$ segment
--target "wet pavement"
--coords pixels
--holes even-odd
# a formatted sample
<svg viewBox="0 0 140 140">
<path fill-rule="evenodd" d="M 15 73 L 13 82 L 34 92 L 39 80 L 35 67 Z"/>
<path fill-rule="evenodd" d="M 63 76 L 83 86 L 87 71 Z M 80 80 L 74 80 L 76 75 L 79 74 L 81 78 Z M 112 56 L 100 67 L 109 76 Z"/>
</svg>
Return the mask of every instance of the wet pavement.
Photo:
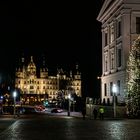
<svg viewBox="0 0 140 140">
<path fill-rule="evenodd" d="M 10 126 L 16 121 L 14 118 L 4 117 L 5 118 L 0 118 L 0 132 L 2 132 Z"/>
<path fill-rule="evenodd" d="M 127 119 L 109 120 L 111 119 L 99 120 L 95 120 L 87 118 L 84 120 L 80 117 L 57 116 L 39 115 L 32 115 L 30 116 L 22 117 L 12 120 L 11 121 L 11 125 L 2 131 L 1 130 L 0 136 L 0 140 L 139 140 L 140 138 L 140 120 Z M 0 126 L 2 124 L 1 123 L 2 119 L 0 122 Z"/>
</svg>

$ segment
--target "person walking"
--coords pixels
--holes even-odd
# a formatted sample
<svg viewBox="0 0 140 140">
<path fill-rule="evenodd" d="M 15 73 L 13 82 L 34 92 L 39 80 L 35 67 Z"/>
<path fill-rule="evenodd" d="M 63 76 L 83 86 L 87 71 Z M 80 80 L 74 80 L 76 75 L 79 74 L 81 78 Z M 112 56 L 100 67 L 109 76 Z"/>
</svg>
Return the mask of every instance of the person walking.
<svg viewBox="0 0 140 140">
<path fill-rule="evenodd" d="M 104 118 L 104 108 L 102 107 L 100 107 L 99 111 L 100 115 L 100 119 L 103 120 Z"/>
<path fill-rule="evenodd" d="M 86 110 L 85 106 L 82 110 L 83 120 L 85 120 Z"/>
<path fill-rule="evenodd" d="M 98 112 L 96 108 L 93 109 L 94 120 L 98 119 L 97 118 L 97 116 Z"/>
</svg>

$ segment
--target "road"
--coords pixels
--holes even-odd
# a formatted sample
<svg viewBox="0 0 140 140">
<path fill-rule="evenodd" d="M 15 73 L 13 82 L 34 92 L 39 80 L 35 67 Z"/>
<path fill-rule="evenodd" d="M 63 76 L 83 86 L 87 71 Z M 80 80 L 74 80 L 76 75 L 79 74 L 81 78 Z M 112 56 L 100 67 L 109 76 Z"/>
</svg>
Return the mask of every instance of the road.
<svg viewBox="0 0 140 140">
<path fill-rule="evenodd" d="M 16 119 L 12 123 L 9 127 L 0 133 L 0 140 L 139 140 L 140 138 L 140 120 L 128 120 L 130 119 L 112 120 L 108 119 L 102 120 L 95 120 L 87 118 L 84 120 L 80 117 L 59 116 L 37 115 L 30 115 L 32 116 L 23 117 Z"/>
</svg>

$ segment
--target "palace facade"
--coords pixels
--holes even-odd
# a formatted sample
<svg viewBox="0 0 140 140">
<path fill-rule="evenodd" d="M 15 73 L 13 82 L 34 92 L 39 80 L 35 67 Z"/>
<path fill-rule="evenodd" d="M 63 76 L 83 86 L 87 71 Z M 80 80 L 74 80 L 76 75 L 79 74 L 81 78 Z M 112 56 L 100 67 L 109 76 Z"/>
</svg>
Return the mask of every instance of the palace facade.
<svg viewBox="0 0 140 140">
<path fill-rule="evenodd" d="M 126 66 L 128 58 L 129 52 L 133 43 L 133 41 L 137 38 L 140 33 L 140 0 L 105 0 L 98 16 L 96 19 L 102 23 L 102 29 L 101 27 L 102 35 L 102 66 L 101 87 L 101 95 L 102 101 L 108 102 L 109 100 L 113 103 L 113 94 L 114 94 L 112 89 L 114 84 L 116 85 L 117 89 L 115 96 L 117 97 L 117 101 L 120 103 L 124 103 L 126 95 L 125 97 L 126 91 L 125 93 L 126 81 Z"/>
<path fill-rule="evenodd" d="M 22 58 L 22 67 L 18 68 L 16 71 L 15 87 L 19 89 L 20 91 L 20 100 L 21 100 L 23 104 L 30 104 L 38 102 L 42 102 L 46 100 L 52 101 L 53 100 L 57 99 L 58 93 L 63 91 L 63 95 L 67 98 L 69 93 L 75 93 L 76 95 L 81 97 L 81 74 L 78 69 L 78 65 L 76 65 L 75 73 L 74 74 L 71 70 L 69 73 L 70 74 L 65 73 L 62 69 L 58 69 L 57 72 L 57 74 L 55 76 L 49 75 L 48 70 L 46 67 L 40 68 L 39 73 L 39 77 L 37 74 L 37 68 L 32 56 L 31 57 L 30 61 L 27 66 L 24 63 L 24 58 Z"/>
</svg>

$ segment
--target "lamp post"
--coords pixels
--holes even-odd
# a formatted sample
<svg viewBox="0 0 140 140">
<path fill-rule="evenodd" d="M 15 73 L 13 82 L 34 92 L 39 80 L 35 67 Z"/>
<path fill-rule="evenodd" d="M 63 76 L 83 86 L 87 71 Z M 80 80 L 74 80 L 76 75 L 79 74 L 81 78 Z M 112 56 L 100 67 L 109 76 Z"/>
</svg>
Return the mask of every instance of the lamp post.
<svg viewBox="0 0 140 140">
<path fill-rule="evenodd" d="M 1 112 L 3 115 L 3 96 L 0 96 L 1 104 Z"/>
<path fill-rule="evenodd" d="M 17 94 L 15 90 L 13 93 L 14 101 L 14 118 L 16 114 L 16 110 L 15 106 L 16 102 L 16 98 Z"/>
<path fill-rule="evenodd" d="M 70 102 L 71 94 L 68 94 L 68 116 L 70 116 Z"/>
<path fill-rule="evenodd" d="M 91 98 L 89 98 L 90 110 L 90 119 L 92 119 L 92 109 L 93 99 Z"/>
<path fill-rule="evenodd" d="M 113 107 L 114 115 L 114 119 L 116 116 L 116 99 L 117 87 L 114 83 L 112 88 L 113 94 L 113 98 L 114 96 L 113 101 Z"/>
</svg>

